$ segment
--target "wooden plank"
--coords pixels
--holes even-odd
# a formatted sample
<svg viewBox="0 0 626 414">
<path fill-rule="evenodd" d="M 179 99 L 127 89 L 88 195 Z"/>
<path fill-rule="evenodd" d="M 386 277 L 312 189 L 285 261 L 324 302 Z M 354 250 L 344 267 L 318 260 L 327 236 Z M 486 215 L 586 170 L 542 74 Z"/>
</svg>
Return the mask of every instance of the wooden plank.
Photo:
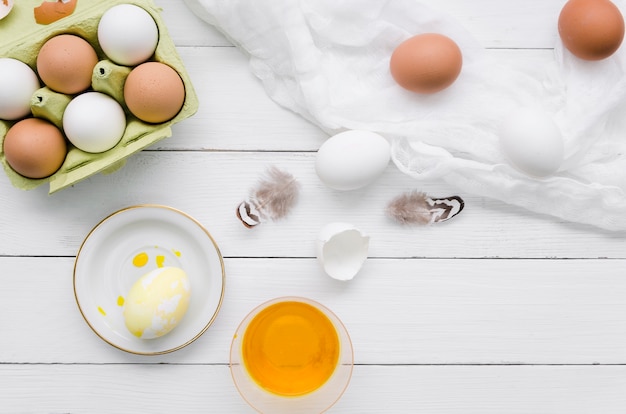
<svg viewBox="0 0 626 414">
<path fill-rule="evenodd" d="M 304 296 L 322 302 L 340 317 L 348 329 L 354 345 L 356 362 L 360 364 L 626 364 L 626 281 L 623 276 L 623 260 L 405 260 L 369 259 L 354 280 L 342 283 L 329 278 L 314 259 L 226 259 L 226 292 L 222 308 L 216 321 L 200 339 L 182 350 L 160 357 L 141 357 L 122 352 L 100 340 L 82 319 L 75 302 L 72 284 L 73 258 L 0 258 L 1 275 L 0 306 L 0 325 L 5 333 L 0 344 L 0 363 L 134 363 L 157 362 L 186 363 L 227 363 L 231 339 L 238 325 L 248 312 L 264 301 L 280 296 Z"/>
<path fill-rule="evenodd" d="M 197 114 L 173 126 L 173 137 L 156 143 L 153 149 L 185 150 L 201 150 L 214 149 L 260 151 L 274 150 L 279 151 L 316 151 L 329 135 L 288 109 L 283 108 L 270 99 L 259 80 L 253 75 L 248 66 L 247 59 L 238 49 L 231 47 L 178 47 L 179 52 L 191 79 L 200 103 Z M 487 53 L 500 64 L 510 65 L 518 69 L 541 76 L 542 71 L 553 61 L 553 52 L 549 50 L 494 50 Z"/>
<path fill-rule="evenodd" d="M 183 0 L 155 0 L 155 4 L 162 9 L 162 17 L 165 23 L 171 38 L 177 46 L 198 45 L 221 47 L 226 46 L 232 46 L 232 43 L 227 40 L 218 30 L 196 16 Z"/>
<path fill-rule="evenodd" d="M 583 414 L 593 413 L 622 414 L 626 409 L 626 366 L 596 366 L 574 367 L 552 366 L 500 366 L 488 367 L 464 366 L 356 366 L 348 390 L 329 413 L 373 413 L 492 414 L 552 414 L 556 413 Z M 141 364 L 137 365 L 0 365 L 0 413 L 71 413 L 82 412 L 110 414 L 115 412 L 186 413 L 210 412 L 223 413 L 253 413 L 236 391 L 226 365 L 166 365 Z"/>
<path fill-rule="evenodd" d="M 421 2 L 428 5 L 432 8 L 441 11 L 457 21 L 466 28 L 470 35 L 474 37 L 486 48 L 531 48 L 538 49 L 553 48 L 558 39 L 558 18 L 560 11 L 566 0 L 553 0 L 549 1 L 541 0 L 518 1 L 485 0 L 468 2 L 455 0 L 421 0 Z"/>
<path fill-rule="evenodd" d="M 228 352 L 233 332 L 246 313 L 264 300 L 283 295 L 299 295 L 318 300 L 339 314 L 352 336 L 357 364 L 348 392 L 330 412 L 352 413 L 511 414 L 623 414 L 626 410 L 626 285 L 622 270 L 626 259 L 626 239 L 623 233 L 613 233 L 534 214 L 436 182 L 417 182 L 401 174 L 392 164 L 374 185 L 357 192 L 340 193 L 327 189 L 314 174 L 314 154 L 327 135 L 297 115 L 273 103 L 250 72 L 244 55 L 216 30 L 196 17 L 180 0 L 156 0 L 200 96 L 200 109 L 194 117 L 174 126 L 174 136 L 131 158 L 123 169 L 111 175 L 99 175 L 50 197 L 45 186 L 25 193 L 12 187 L 0 173 L 0 330 L 0 413 L 216 412 L 253 413 L 237 393 L 228 370 Z M 120 208 L 139 203 L 160 203 L 183 209 L 207 226 L 226 257 L 227 289 L 222 310 L 214 325 L 195 343 L 172 354 L 152 358 L 133 356 L 107 345 L 92 332 L 79 314 L 72 291 L 73 258 L 87 232 L 102 218 Z M 565 0 L 496 1 L 421 0 L 457 19 L 497 58 L 537 72 L 552 59 L 552 48 L 557 41 L 556 17 Z M 270 163 L 292 172 L 302 184 L 301 200 L 288 218 L 247 230 L 235 218 L 234 209 Z M 340 283 L 325 276 L 315 259 L 315 240 L 320 227 L 330 221 L 350 221 L 371 235 L 370 258 L 354 281 Z M 393 196 L 413 188 L 439 196 L 458 194 L 466 200 L 466 209 L 458 218 L 438 226 L 406 229 L 389 221 L 382 211 Z"/>
<path fill-rule="evenodd" d="M 361 190 L 346 192 L 332 191 L 321 183 L 315 172 L 315 153 L 164 152 L 145 151 L 131 158 L 123 169 L 108 175 L 97 175 L 49 197 L 46 186 L 26 192 L 13 188 L 4 174 L 0 175 L 0 203 L 3 207 L 0 224 L 3 234 L 0 240 L 0 255 L 74 256 L 87 233 L 102 219 L 122 207 L 145 203 L 167 204 L 187 212 L 204 224 L 217 240 L 225 257 L 314 257 L 315 241 L 322 226 L 333 221 L 348 221 L 371 235 L 370 257 L 407 257 L 590 258 L 625 258 L 626 240 L 622 234 L 564 222 L 551 217 L 536 215 L 522 209 L 467 194 L 461 189 L 435 182 L 418 182 L 403 174 L 392 164 L 374 184 Z M 245 228 L 235 216 L 235 209 L 270 165 L 275 165 L 293 174 L 301 184 L 300 199 L 290 215 L 283 220 L 263 224 L 252 230 Z M 459 195 L 465 199 L 466 209 L 452 221 L 429 227 L 404 227 L 391 222 L 384 212 L 386 205 L 396 196 L 410 190 L 420 190 L 435 196 Z"/>
<path fill-rule="evenodd" d="M 423 4 L 442 13 L 460 24 L 486 48 L 552 48 L 558 39 L 557 29 L 558 15 L 566 0 L 532 0 L 522 1 L 476 0 L 471 2 L 454 0 L 418 0 Z M 203 22 L 186 7 L 181 7 L 180 0 L 157 0 L 156 3 L 164 9 L 164 19 L 176 44 L 183 45 L 191 44 L 209 46 L 221 46 L 230 44 L 220 33 L 211 26 Z"/>
<path fill-rule="evenodd" d="M 178 48 L 199 100 L 199 110 L 193 117 L 173 126 L 173 137 L 157 143 L 154 148 L 163 149 L 201 150 L 212 149 L 243 150 L 317 150 L 327 136 L 317 127 L 307 122 L 298 115 L 279 106 L 269 98 L 260 82 L 249 69 L 246 58 L 239 50 L 232 47 L 212 48 L 185 47 Z"/>
</svg>

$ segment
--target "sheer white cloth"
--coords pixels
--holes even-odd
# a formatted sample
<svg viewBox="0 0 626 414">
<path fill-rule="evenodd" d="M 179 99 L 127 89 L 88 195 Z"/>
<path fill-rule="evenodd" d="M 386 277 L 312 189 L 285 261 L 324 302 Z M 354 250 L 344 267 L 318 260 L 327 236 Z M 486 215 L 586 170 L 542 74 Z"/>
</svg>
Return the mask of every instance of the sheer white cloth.
<svg viewBox="0 0 626 414">
<path fill-rule="evenodd" d="M 217 28 L 249 56 L 251 70 L 262 82 L 269 96 L 279 104 L 294 111 L 331 134 L 348 129 L 362 129 L 376 132 L 388 138 L 392 144 L 392 159 L 400 170 L 419 180 L 443 180 L 465 192 L 493 198 L 537 212 L 614 231 L 626 230 L 626 121 L 620 120 L 626 109 L 626 45 L 611 57 L 599 62 L 585 62 L 571 56 L 558 42 L 555 46 L 553 62 L 540 70 L 526 72 L 489 53 L 452 17 L 433 10 L 414 0 L 184 0 L 193 12 Z M 558 173 L 546 178 L 534 178 L 512 168 L 501 151 L 497 133 L 500 120 L 518 107 L 531 105 L 551 112 L 565 139 L 565 161 Z M 389 75 L 389 59 L 395 47 L 406 38 L 423 32 L 436 32 L 449 36 L 461 47 L 464 60 L 462 73 L 452 87 L 433 95 L 419 95 L 401 89 Z M 623 12 L 622 1 L 614 1 Z"/>
</svg>

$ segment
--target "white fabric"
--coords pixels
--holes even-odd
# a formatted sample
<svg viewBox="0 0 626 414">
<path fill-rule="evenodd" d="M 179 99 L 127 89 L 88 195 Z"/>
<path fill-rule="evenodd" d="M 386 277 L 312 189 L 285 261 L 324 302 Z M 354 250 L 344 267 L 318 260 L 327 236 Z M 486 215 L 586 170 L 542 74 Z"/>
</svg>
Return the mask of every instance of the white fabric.
<svg viewBox="0 0 626 414">
<path fill-rule="evenodd" d="M 186 0 L 189 7 L 199 16 L 216 27 L 249 56 L 252 73 L 259 77 L 270 97 L 279 104 L 296 112 L 331 134 L 348 129 L 363 129 L 379 133 L 392 141 L 392 158 L 399 169 L 419 180 L 439 179 L 456 186 L 462 191 L 492 198 L 571 221 L 589 224 L 610 230 L 626 230 L 626 121 L 619 120 L 626 107 L 626 46 L 604 61 L 586 62 L 573 57 L 557 42 L 552 64 L 533 72 L 525 72 L 485 52 L 481 45 L 451 17 L 435 11 L 413 0 Z M 547 178 L 533 178 L 512 168 L 501 152 L 497 132 L 499 120 L 516 108 L 527 105 L 543 108 L 552 114 L 564 137 L 566 159 L 560 171 Z M 395 47 L 408 37 L 425 32 L 437 32 L 452 38 L 461 48 L 464 60 L 461 74 L 452 87 L 432 95 L 420 95 L 402 90 L 389 75 L 389 59 Z M 621 0 L 614 2 L 624 11 Z"/>
</svg>

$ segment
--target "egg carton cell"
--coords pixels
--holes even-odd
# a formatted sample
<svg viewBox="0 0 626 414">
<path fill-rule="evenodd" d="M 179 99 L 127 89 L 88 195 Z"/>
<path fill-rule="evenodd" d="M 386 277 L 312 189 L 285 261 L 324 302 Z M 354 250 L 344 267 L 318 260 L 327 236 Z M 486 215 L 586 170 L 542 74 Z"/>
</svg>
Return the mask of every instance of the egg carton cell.
<svg viewBox="0 0 626 414">
<path fill-rule="evenodd" d="M 43 82 L 31 97 L 31 113 L 25 116 L 42 118 L 62 129 L 63 112 L 75 97 L 86 92 L 101 92 L 115 99 L 123 108 L 126 118 L 126 125 L 122 137 L 114 147 L 102 152 L 92 153 L 81 150 L 68 141 L 67 157 L 59 169 L 48 177 L 33 179 L 19 174 L 8 164 L 4 151 L 0 149 L 0 161 L 13 186 L 28 191 L 47 183 L 50 194 L 73 185 L 97 173 L 114 171 L 122 167 L 129 156 L 171 135 L 171 126 L 193 115 L 198 110 L 198 99 L 189 77 L 157 8 L 151 0 L 135 0 L 131 1 L 115 0 L 104 2 L 77 2 L 73 13 L 49 24 L 39 24 L 34 19 L 33 10 L 42 4 L 40 0 L 24 0 L 14 5 L 10 19 L 4 20 L 0 28 L 0 58 L 11 58 L 23 62 L 36 72 L 38 52 L 48 40 L 61 35 L 73 35 L 82 38 L 92 46 L 97 56 L 97 62 L 93 70 L 91 84 L 86 90 L 75 93 L 59 93 Z M 148 13 L 156 25 L 158 37 L 156 47 L 146 62 L 158 62 L 175 71 L 183 85 L 183 102 L 171 119 L 160 122 L 147 122 L 139 119 L 127 108 L 123 92 L 125 80 L 134 68 L 141 64 L 125 65 L 115 61 L 105 53 L 99 39 L 98 26 L 105 13 L 117 6 L 139 8 Z M 14 119 L 0 119 L 0 148 L 4 148 L 4 139 L 7 132 L 18 120 Z"/>
</svg>

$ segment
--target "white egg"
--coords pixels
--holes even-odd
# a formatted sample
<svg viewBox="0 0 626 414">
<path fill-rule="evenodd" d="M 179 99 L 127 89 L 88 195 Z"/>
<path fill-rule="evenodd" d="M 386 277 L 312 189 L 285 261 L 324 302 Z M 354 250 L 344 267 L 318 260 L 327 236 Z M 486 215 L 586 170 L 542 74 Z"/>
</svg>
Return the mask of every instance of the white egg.
<svg viewBox="0 0 626 414">
<path fill-rule="evenodd" d="M 147 273 L 134 283 L 125 299 L 123 313 L 126 327 L 134 336 L 144 339 L 153 339 L 167 334 L 180 323 L 187 311 L 190 299 L 190 283 L 187 275 L 182 269 L 175 267 L 162 267 Z"/>
<path fill-rule="evenodd" d="M 558 171 L 564 159 L 564 141 L 560 130 L 551 116 L 547 112 L 532 108 L 519 108 L 502 120 L 499 130 L 500 144 L 505 155 L 513 166 L 531 176 L 540 177 L 545 177 Z"/>
<path fill-rule="evenodd" d="M 72 99 L 67 106 L 63 115 L 63 129 L 69 141 L 78 148 L 86 152 L 99 153 L 112 149 L 121 139 L 126 127 L 126 119 L 124 111 L 120 104 L 114 99 L 107 95 L 99 92 L 87 92 Z"/>
<path fill-rule="evenodd" d="M 342 222 L 334 222 L 324 225 L 319 233 L 317 243 L 317 257 L 325 272 L 331 277 L 335 279 L 344 281 L 353 279 L 355 275 L 359 272 L 368 256 L 369 244 L 369 236 L 351 224 Z"/>
<path fill-rule="evenodd" d="M 0 119 L 9 120 L 16 120 L 27 116 L 30 112 L 30 107 L 32 95 L 40 88 L 40 82 L 35 72 L 26 64 L 19 60 L 11 58 L 0 58 Z"/>
<path fill-rule="evenodd" d="M 98 25 L 98 41 L 105 55 L 112 61 L 120 65 L 133 66 L 148 60 L 154 53 L 158 43 L 159 37 L 157 24 L 149 13 L 141 7 L 130 4 L 120 4 L 109 9 L 103 14 Z"/>
<path fill-rule="evenodd" d="M 386 168 L 391 156 L 389 143 L 384 137 L 373 132 L 360 130 L 353 130 L 335 134 L 322 144 L 317 153 L 315 166 L 317 174 L 321 181 L 329 187 L 338 190 L 344 191 L 353 190 L 367 186 L 380 176 Z"/>
</svg>

